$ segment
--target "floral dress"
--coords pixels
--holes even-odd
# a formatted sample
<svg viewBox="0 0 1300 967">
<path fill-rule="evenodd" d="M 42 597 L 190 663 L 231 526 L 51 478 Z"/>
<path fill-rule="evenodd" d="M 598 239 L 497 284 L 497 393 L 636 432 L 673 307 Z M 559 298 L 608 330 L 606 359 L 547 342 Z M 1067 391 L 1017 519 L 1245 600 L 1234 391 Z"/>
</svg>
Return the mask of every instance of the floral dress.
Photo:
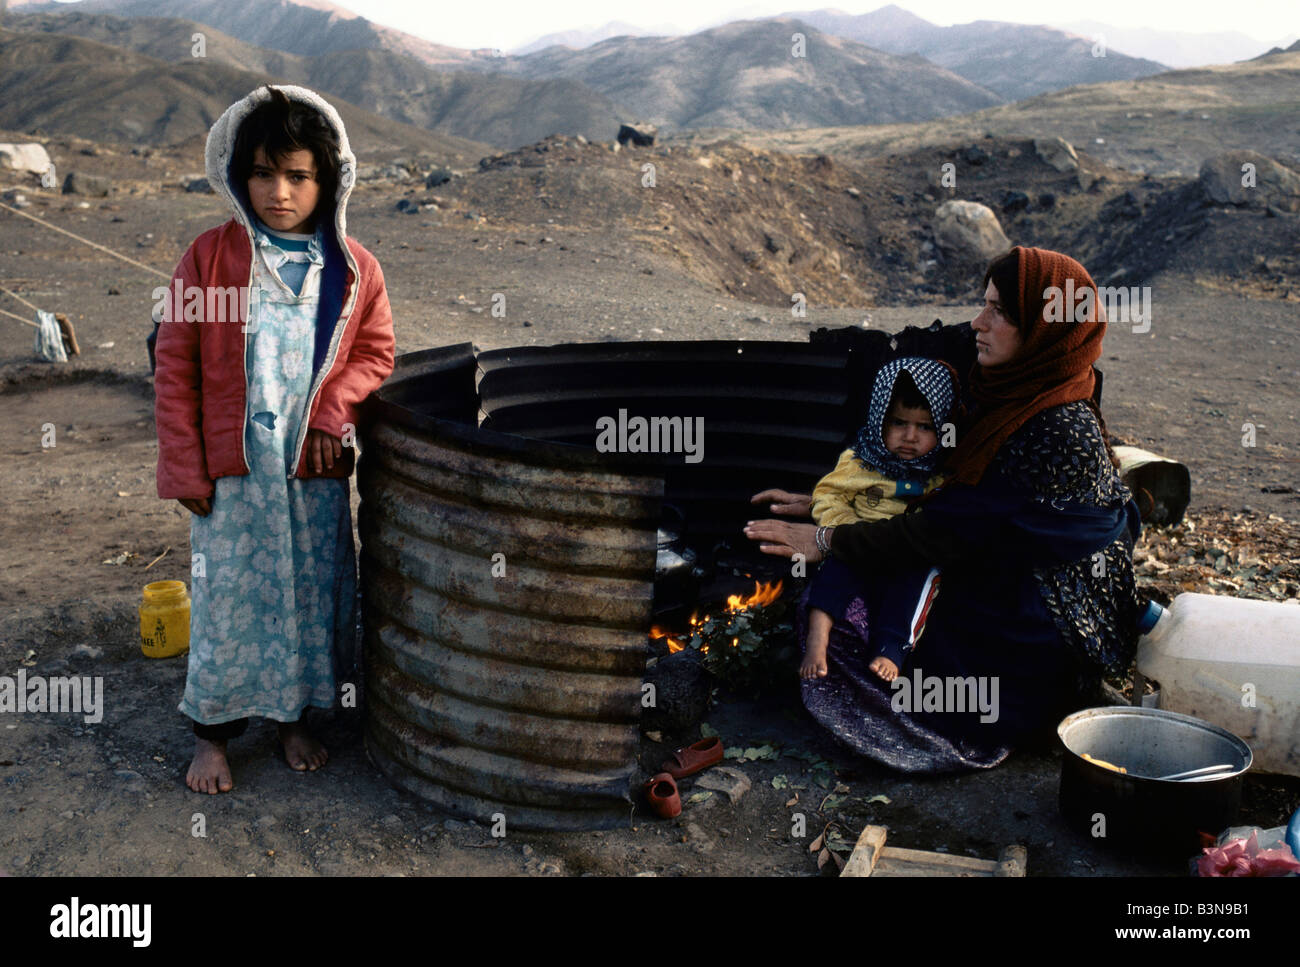
<svg viewBox="0 0 1300 967">
<path fill-rule="evenodd" d="M 209 517 L 192 516 L 191 547 L 197 563 L 192 576 L 191 640 L 186 687 L 179 710 L 199 723 L 213 725 L 258 715 L 282 722 L 297 721 L 306 706 L 332 707 L 338 669 L 349 667 L 355 632 L 356 567 L 347 479 L 289 477 L 311 383 L 317 309 L 323 260 L 320 237 L 272 235 L 258 226 L 245 362 L 248 381 L 245 444 L 250 474 L 216 478 Z M 284 279 L 300 283 L 297 295 Z"/>
</svg>

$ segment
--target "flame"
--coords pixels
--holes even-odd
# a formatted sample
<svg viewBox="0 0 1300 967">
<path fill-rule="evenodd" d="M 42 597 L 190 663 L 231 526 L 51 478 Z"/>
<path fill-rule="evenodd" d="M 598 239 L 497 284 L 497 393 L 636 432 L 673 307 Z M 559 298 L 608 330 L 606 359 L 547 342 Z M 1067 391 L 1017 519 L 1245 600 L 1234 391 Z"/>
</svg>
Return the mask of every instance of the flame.
<svg viewBox="0 0 1300 967">
<path fill-rule="evenodd" d="M 766 606 L 777 600 L 782 592 L 783 582 L 778 580 L 775 584 L 756 582 L 754 592 L 747 597 L 742 598 L 739 594 L 730 595 L 727 600 L 727 610 L 734 613 L 756 606 Z"/>
<path fill-rule="evenodd" d="M 667 630 L 657 625 L 652 625 L 649 637 L 654 640 L 663 639 L 667 639 L 669 653 L 671 654 L 684 650 L 684 645 Z"/>
<path fill-rule="evenodd" d="M 783 590 L 783 582 L 778 580 L 775 584 L 755 582 L 754 592 L 744 597 L 738 594 L 729 595 L 725 609 L 730 613 L 737 613 L 756 606 L 766 606 L 777 600 Z M 657 625 L 653 625 L 649 634 L 650 639 L 667 639 L 669 654 L 684 650 L 685 646 L 680 637 Z M 688 623 L 691 630 L 710 621 L 710 615 L 706 614 L 701 618 L 697 610 L 690 617 Z M 738 647 L 738 638 L 733 638 L 732 647 Z M 707 646 L 702 646 L 701 652 L 707 654 L 708 650 Z"/>
</svg>

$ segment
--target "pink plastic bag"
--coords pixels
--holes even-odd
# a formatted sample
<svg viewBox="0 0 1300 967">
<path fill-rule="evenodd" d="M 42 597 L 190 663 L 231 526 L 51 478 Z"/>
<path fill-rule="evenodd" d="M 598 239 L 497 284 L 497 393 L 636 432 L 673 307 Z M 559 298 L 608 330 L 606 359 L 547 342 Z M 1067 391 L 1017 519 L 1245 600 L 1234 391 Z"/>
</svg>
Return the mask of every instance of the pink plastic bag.
<svg viewBox="0 0 1300 967">
<path fill-rule="evenodd" d="M 1221 845 L 1203 849 L 1203 855 L 1196 860 L 1198 875 L 1204 877 L 1238 877 L 1242 876 L 1261 877 L 1284 876 L 1294 873 L 1300 873 L 1300 862 L 1287 847 L 1260 850 L 1256 831 L 1252 830 L 1249 838 L 1232 840 Z"/>
</svg>

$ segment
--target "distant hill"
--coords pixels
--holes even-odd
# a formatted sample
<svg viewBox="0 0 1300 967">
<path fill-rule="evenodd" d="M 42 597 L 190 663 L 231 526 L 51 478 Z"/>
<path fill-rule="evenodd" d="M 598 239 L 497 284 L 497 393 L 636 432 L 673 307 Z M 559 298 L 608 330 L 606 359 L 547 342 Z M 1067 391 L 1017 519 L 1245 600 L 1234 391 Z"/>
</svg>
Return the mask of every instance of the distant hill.
<svg viewBox="0 0 1300 967">
<path fill-rule="evenodd" d="M 524 57 L 506 58 L 503 69 L 524 77 L 574 79 L 650 120 L 676 128 L 730 127 L 744 129 L 798 128 L 830 124 L 864 124 L 927 119 L 973 111 L 999 102 L 997 94 L 917 57 L 898 57 L 847 39 L 827 34 L 795 19 L 738 21 L 679 38 L 614 38 L 580 50 L 552 47 Z M 806 57 L 793 57 L 791 37 L 796 31 L 806 36 Z"/>
<path fill-rule="evenodd" d="M 1081 20 L 1050 25 L 1058 29 L 1091 39 L 1100 33 L 1109 45 L 1132 55 L 1149 58 L 1174 68 L 1185 68 L 1228 63 L 1252 58 L 1262 53 L 1266 45 L 1243 33 L 1235 31 L 1200 33 L 1150 28 L 1126 28 L 1094 21 Z"/>
<path fill-rule="evenodd" d="M 136 52 L 164 61 L 178 63 L 193 61 L 193 33 L 204 33 L 204 56 L 207 61 L 241 70 L 287 78 L 299 71 L 304 57 L 253 45 L 200 22 L 172 17 L 150 16 L 118 16 L 86 12 L 78 5 L 53 12 L 24 13 L 28 6 L 11 13 L 5 26 L 13 30 L 69 35 Z"/>
<path fill-rule="evenodd" d="M 212 124 L 230 104 L 267 80 L 267 76 L 197 59 L 172 64 L 142 54 L 75 37 L 0 29 L 0 128 L 27 131 L 61 132 L 96 141 L 172 145 L 205 135 Z M 444 164 L 470 164 L 492 150 L 488 145 L 436 133 L 385 118 L 337 98 L 332 98 L 359 152 L 391 152 L 416 153 L 442 159 Z"/>
<path fill-rule="evenodd" d="M 945 27 L 934 24 L 892 4 L 862 15 L 851 15 L 835 9 L 783 14 L 782 18 L 794 16 L 825 32 L 849 38 L 877 49 L 901 55 L 918 54 L 937 65 L 998 94 L 1004 100 L 1016 100 L 1076 85 L 1142 78 L 1168 69 L 1162 63 L 1124 55 L 1109 42 L 1104 56 L 1094 57 L 1092 37 L 1077 37 L 1048 27 L 991 21 L 977 21 Z"/>
<path fill-rule="evenodd" d="M 1279 47 L 1275 47 L 1253 59 L 1257 60 L 1275 55 L 1282 54 L 1300 52 L 1300 40 L 1297 40 L 1285 49 Z"/>
<path fill-rule="evenodd" d="M 306 56 L 356 49 L 380 49 L 407 56 L 441 69 L 466 69 L 478 61 L 493 59 L 489 51 L 474 51 L 437 44 L 395 29 L 376 24 L 340 6 L 318 0 L 83 0 L 75 5 L 75 12 L 109 14 L 121 17 L 174 17 L 210 25 L 233 37 L 261 47 Z M 11 2 L 11 13 L 70 13 L 69 5 L 56 3 L 33 3 L 16 6 Z"/>
<path fill-rule="evenodd" d="M 553 46 L 563 46 L 575 49 L 580 49 L 611 38 L 621 36 L 679 36 L 681 31 L 669 25 L 646 29 L 621 21 L 612 21 L 598 28 L 569 30 L 547 34 L 510 51 L 513 56 L 522 56 Z"/>
<path fill-rule="evenodd" d="M 1063 137 L 1105 163 L 1157 174 L 1196 175 L 1203 160 L 1233 148 L 1248 148 L 1300 167 L 1300 50 L 1277 53 L 1241 63 L 1169 72 L 1139 80 L 1080 86 L 962 116 L 912 124 L 825 128 L 785 132 L 740 132 L 735 137 L 759 148 L 806 152 L 823 152 L 856 161 L 930 145 L 986 137 Z"/>
<path fill-rule="evenodd" d="M 194 20 L 138 16 L 118 17 L 42 6 L 39 14 L 10 18 L 15 28 L 76 34 L 178 63 L 192 61 L 189 38 L 195 30 L 204 30 L 209 60 L 302 83 L 394 119 L 513 149 L 553 133 L 583 134 L 594 139 L 612 139 L 621 120 L 647 119 L 671 129 L 716 127 L 779 128 L 921 120 L 976 110 L 1000 102 L 996 95 L 918 57 L 893 56 L 793 21 L 741 21 L 681 38 L 617 37 L 580 50 L 554 46 L 524 57 L 450 59 L 470 69 L 447 73 L 382 45 L 308 55 L 266 49 L 216 27 Z M 329 35 L 315 43 L 299 38 L 297 49 L 320 49 L 339 39 L 334 31 L 359 19 L 333 20 L 313 8 L 304 8 L 308 26 Z M 216 18 L 227 13 L 202 0 L 158 0 L 150 6 L 161 9 L 183 8 Z M 135 0 L 85 0 L 126 13 L 141 7 Z M 235 13 L 257 2 L 275 12 L 292 5 L 283 0 L 238 0 Z M 792 57 L 790 36 L 797 31 L 806 34 L 806 57 Z M 392 36 L 364 32 L 359 37 L 377 42 Z M 258 35 L 279 36 L 266 28 Z"/>
<path fill-rule="evenodd" d="M 401 122 L 507 149 L 534 142 L 554 132 L 580 134 L 594 139 L 613 140 L 623 111 L 609 100 L 573 81 L 561 79 L 536 81 L 505 75 L 466 71 L 440 72 L 410 57 L 372 48 L 303 56 L 265 49 L 222 33 L 209 25 L 175 18 L 113 16 L 75 11 L 11 16 L 9 26 L 14 29 L 76 36 L 135 51 L 168 62 L 193 65 L 191 37 L 196 30 L 205 33 L 205 61 L 300 84 Z"/>
<path fill-rule="evenodd" d="M 554 133 L 581 134 L 596 140 L 613 140 L 626 113 L 609 99 L 573 80 L 563 78 L 531 80 L 499 74 L 464 71 L 446 73 L 434 71 L 412 59 L 374 50 L 357 50 L 306 59 L 303 76 L 307 86 L 342 97 L 386 116 L 412 124 L 510 148 L 530 144 Z"/>
</svg>

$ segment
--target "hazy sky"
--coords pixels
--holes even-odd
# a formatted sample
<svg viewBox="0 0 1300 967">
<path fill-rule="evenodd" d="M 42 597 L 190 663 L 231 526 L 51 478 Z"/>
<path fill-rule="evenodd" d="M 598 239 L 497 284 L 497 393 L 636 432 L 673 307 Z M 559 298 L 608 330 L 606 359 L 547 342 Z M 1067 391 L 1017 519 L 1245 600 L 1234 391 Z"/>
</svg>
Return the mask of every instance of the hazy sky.
<svg viewBox="0 0 1300 967">
<path fill-rule="evenodd" d="M 767 0 L 738 4 L 731 0 L 519 0 L 513 2 L 431 3 L 426 0 L 343 0 L 338 4 L 373 20 L 438 42 L 459 47 L 496 47 L 507 51 L 545 34 L 571 29 L 595 28 L 615 20 L 649 28 L 670 24 L 687 33 L 727 21 L 772 15 L 793 11 L 832 8 L 859 15 L 885 5 L 884 0 L 863 3 L 852 0 Z M 1032 23 L 1090 20 L 1121 26 L 1210 33 L 1237 31 L 1269 44 L 1300 29 L 1300 4 L 1295 0 L 1233 0 L 1229 4 L 1162 0 L 1090 0 L 1085 4 L 1047 4 L 1037 0 L 901 0 L 898 5 L 936 24 L 947 25 L 980 19 Z"/>
</svg>

